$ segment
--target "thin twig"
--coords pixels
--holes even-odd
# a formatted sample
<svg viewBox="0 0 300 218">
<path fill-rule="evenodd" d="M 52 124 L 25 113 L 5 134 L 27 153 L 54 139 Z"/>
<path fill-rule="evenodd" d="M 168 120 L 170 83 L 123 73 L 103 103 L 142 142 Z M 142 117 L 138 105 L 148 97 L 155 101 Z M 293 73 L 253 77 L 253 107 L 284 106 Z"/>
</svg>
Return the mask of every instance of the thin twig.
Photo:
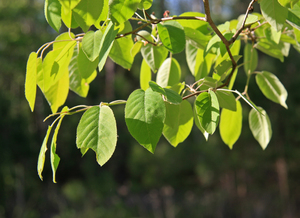
<svg viewBox="0 0 300 218">
<path fill-rule="evenodd" d="M 248 15 L 253 6 L 253 4 L 258 0 L 252 0 L 249 4 L 249 5 L 246 12 L 242 25 L 239 29 L 233 36 L 229 41 L 229 44 L 231 44 L 235 42 L 235 41 L 243 30 L 246 28 L 245 25 Z"/>
</svg>

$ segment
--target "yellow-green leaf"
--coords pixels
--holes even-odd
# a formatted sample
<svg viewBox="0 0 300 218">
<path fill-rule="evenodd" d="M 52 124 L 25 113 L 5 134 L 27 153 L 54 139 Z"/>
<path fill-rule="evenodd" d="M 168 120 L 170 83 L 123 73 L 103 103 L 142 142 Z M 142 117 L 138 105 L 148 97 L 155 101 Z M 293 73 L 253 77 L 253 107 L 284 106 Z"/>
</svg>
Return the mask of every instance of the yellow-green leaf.
<svg viewBox="0 0 300 218">
<path fill-rule="evenodd" d="M 229 110 L 224 108 L 221 113 L 220 120 L 220 124 L 219 128 L 221 137 L 225 144 L 229 146 L 230 150 L 238 139 L 241 133 L 242 127 L 242 109 L 241 105 L 239 101 L 236 101 L 236 111 Z"/>
<path fill-rule="evenodd" d="M 27 100 L 32 112 L 34 109 L 35 102 L 36 96 L 37 76 L 37 54 L 34 52 L 32 52 L 29 56 L 27 63 L 26 71 L 25 88 L 25 96 Z"/>
</svg>

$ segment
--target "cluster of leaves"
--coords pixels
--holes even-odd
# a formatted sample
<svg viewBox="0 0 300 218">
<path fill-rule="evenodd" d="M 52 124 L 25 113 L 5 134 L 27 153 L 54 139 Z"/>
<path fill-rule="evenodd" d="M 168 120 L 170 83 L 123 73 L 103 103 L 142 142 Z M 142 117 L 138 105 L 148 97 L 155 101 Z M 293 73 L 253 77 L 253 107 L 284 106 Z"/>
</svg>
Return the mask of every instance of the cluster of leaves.
<svg viewBox="0 0 300 218">
<path fill-rule="evenodd" d="M 152 0 L 45 0 L 45 16 L 50 26 L 58 32 L 62 23 L 70 30 L 61 34 L 53 41 L 45 44 L 36 52 L 32 52 L 28 58 L 25 88 L 25 95 L 33 112 L 34 109 L 37 85 L 49 103 L 53 114 L 48 117 L 57 116 L 54 122 L 49 126 L 39 155 L 38 166 L 38 173 L 41 179 L 47 147 L 47 142 L 53 127 L 57 124 L 53 134 L 50 151 L 54 183 L 56 170 L 60 160 L 56 152 L 56 139 L 63 117 L 84 111 L 77 128 L 77 146 L 84 155 L 90 148 L 96 153 L 97 161 L 101 166 L 109 160 L 115 149 L 117 141 L 117 129 L 114 114 L 110 107 L 114 105 L 125 104 L 125 119 L 129 132 L 144 148 L 153 153 L 162 134 L 175 147 L 189 136 L 194 122 L 206 139 L 215 132 L 218 124 L 223 141 L 231 148 L 238 139 L 242 129 L 242 112 L 241 99 L 252 107 L 249 116 L 249 125 L 254 137 L 264 150 L 268 144 L 272 135 L 271 124 L 266 111 L 254 104 L 248 96 L 249 81 L 251 76 L 255 76 L 258 87 L 268 99 L 286 108 L 287 91 L 275 75 L 266 71 L 256 71 L 258 60 L 258 50 L 281 61 L 287 56 L 291 45 L 300 52 L 300 2 L 296 0 L 251 0 L 246 13 L 235 19 L 216 26 L 210 17 L 208 0 L 204 0 L 205 14 L 194 12 L 186 12 L 178 16 L 169 16 L 168 10 L 162 18 L 156 18 L 153 14 L 149 15 L 146 10 L 152 6 Z M 59 107 L 64 104 L 70 90 L 83 97 L 87 96 L 90 84 L 96 76 L 97 71 L 101 71 L 108 57 L 125 69 L 130 69 L 135 57 L 139 52 L 143 58 L 140 70 L 140 88 L 132 92 L 127 100 L 119 100 L 109 103 L 102 102 L 96 106 L 88 106 L 82 105 L 71 108 L 65 107 L 57 113 Z M 195 84 L 188 85 L 181 79 L 181 66 L 172 55 L 185 50 L 187 66 L 195 79 Z M 239 67 L 243 67 L 247 77 L 244 92 L 232 90 Z M 260 6 L 261 13 L 249 13 L 255 4 Z M 84 33 L 74 35 L 71 30 L 79 26 Z M 133 21 L 139 25 L 135 30 L 132 26 Z M 240 51 L 242 42 L 245 42 L 244 51 Z M 92 25 L 96 31 L 89 30 Z M 242 59 L 242 64 L 236 64 Z"/>
</svg>

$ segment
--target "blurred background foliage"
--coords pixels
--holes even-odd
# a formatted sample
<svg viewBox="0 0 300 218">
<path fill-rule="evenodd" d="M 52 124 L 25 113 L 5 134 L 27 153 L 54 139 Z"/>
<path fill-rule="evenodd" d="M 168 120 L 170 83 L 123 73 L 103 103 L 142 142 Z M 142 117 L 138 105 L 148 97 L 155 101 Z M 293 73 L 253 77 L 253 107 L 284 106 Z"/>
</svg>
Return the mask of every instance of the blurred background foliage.
<svg viewBox="0 0 300 218">
<path fill-rule="evenodd" d="M 218 132 L 209 138 L 207 143 L 196 127 L 185 142 L 174 148 L 162 138 L 159 143 L 155 155 L 151 154 L 139 145 L 129 134 L 124 121 L 124 106 L 113 107 L 118 124 L 118 132 L 119 138 L 116 151 L 111 160 L 101 168 L 96 162 L 94 153 L 90 151 L 82 158 L 75 144 L 76 128 L 81 115 L 75 115 L 64 119 L 58 138 L 57 152 L 61 158 L 57 174 L 57 184 L 52 184 L 52 175 L 48 156 L 45 164 L 44 181 L 40 181 L 36 171 L 37 158 L 48 123 L 41 122 L 51 112 L 41 93 L 38 92 L 35 111 L 31 113 L 24 96 L 24 85 L 26 62 L 29 53 L 36 50 L 44 43 L 53 40 L 57 34 L 46 22 L 43 13 L 43 0 L 1 0 L 0 6 L 0 217 L 53 217 L 57 218 L 80 217 L 153 217 L 157 218 L 194 217 L 300 217 L 300 160 L 300 136 L 299 132 L 300 110 L 300 94 L 298 90 L 300 82 L 300 55 L 293 49 L 283 64 L 272 58 L 259 54 L 259 70 L 267 70 L 276 74 L 285 86 L 289 94 L 287 102 L 288 110 L 266 99 L 260 92 L 253 77 L 250 86 L 250 97 L 269 114 L 272 123 L 273 137 L 267 149 L 263 151 L 252 136 L 248 125 L 247 118 L 250 108 L 243 103 L 244 117 L 242 135 L 231 151 L 222 141 Z M 70 92 L 66 105 L 70 107 L 80 104 L 94 105 L 104 101 L 119 99 L 126 99 L 133 90 L 139 87 L 139 71 L 141 56 L 137 56 L 132 71 L 127 71 L 108 61 L 103 72 L 99 73 L 96 79 L 91 85 L 90 92 L 86 100 Z M 235 18 L 246 10 L 249 1 L 235 0 L 225 1 L 215 0 L 211 3 L 214 20 L 218 23 Z M 161 17 L 166 8 L 176 15 L 186 11 L 203 11 L 202 1 L 198 0 L 155 0 L 150 12 L 155 11 L 157 17 Z M 246 77 L 241 68 L 234 88 L 242 91 Z M 189 75 L 185 62 L 184 52 L 175 56 L 182 66 L 183 76 Z M 254 10 L 259 10 L 258 4 Z"/>
</svg>

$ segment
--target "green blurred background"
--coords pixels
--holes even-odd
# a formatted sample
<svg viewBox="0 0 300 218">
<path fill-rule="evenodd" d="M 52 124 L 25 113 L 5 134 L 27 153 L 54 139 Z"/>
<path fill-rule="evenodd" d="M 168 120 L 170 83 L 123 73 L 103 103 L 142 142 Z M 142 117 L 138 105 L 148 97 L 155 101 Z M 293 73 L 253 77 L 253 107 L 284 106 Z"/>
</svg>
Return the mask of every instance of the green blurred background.
<svg viewBox="0 0 300 218">
<path fill-rule="evenodd" d="M 300 82 L 300 55 L 292 49 L 288 58 L 282 63 L 259 53 L 259 70 L 267 70 L 276 74 L 285 86 L 289 94 L 287 102 L 288 110 L 266 99 L 259 90 L 252 77 L 250 85 L 250 95 L 257 105 L 262 106 L 268 113 L 272 122 L 273 136 L 268 148 L 263 151 L 253 137 L 248 126 L 247 118 L 250 108 L 243 103 L 244 117 L 242 135 L 231 151 L 221 140 L 218 131 L 206 142 L 200 132 L 195 128 L 185 142 L 174 148 L 161 138 L 154 156 L 142 148 L 129 134 L 124 121 L 124 106 L 113 107 L 117 121 L 119 138 L 116 151 L 110 161 L 102 167 L 97 164 L 94 153 L 90 150 L 83 158 L 75 143 L 76 128 L 81 115 L 75 115 L 64 119 L 58 138 L 57 152 L 61 159 L 57 174 L 57 184 L 52 183 L 52 174 L 49 161 L 48 152 L 43 173 L 44 181 L 39 180 L 36 168 L 38 155 L 48 124 L 41 121 L 51 112 L 40 91 L 38 91 L 35 111 L 31 113 L 24 96 L 24 86 L 26 62 L 30 52 L 35 51 L 43 44 L 54 39 L 57 35 L 45 21 L 42 0 L 0 0 L 0 217 L 53 217 L 57 218 L 78 217 L 153 217 L 158 218 L 189 217 L 286 217 L 300 217 L 300 147 L 300 104 L 300 94 L 298 90 Z M 100 72 L 91 86 L 89 96 L 84 99 L 70 92 L 66 105 L 70 107 L 80 104 L 92 105 L 117 99 L 126 99 L 131 92 L 139 87 L 138 79 L 141 56 L 137 56 L 132 71 L 126 71 L 109 61 L 105 68 L 108 73 Z M 216 0 L 211 3 L 214 20 L 219 23 L 229 19 L 233 19 L 245 11 L 250 1 L 234 0 L 223 1 Z M 201 0 L 175 0 L 155 1 L 150 11 L 155 11 L 160 18 L 166 8 L 173 14 L 179 14 L 186 11 L 203 11 Z M 242 91 L 246 76 L 241 69 L 234 88 Z M 189 75 L 185 62 L 185 55 L 184 51 L 174 57 L 182 64 L 183 75 Z M 255 10 L 260 9 L 255 4 Z"/>
</svg>

